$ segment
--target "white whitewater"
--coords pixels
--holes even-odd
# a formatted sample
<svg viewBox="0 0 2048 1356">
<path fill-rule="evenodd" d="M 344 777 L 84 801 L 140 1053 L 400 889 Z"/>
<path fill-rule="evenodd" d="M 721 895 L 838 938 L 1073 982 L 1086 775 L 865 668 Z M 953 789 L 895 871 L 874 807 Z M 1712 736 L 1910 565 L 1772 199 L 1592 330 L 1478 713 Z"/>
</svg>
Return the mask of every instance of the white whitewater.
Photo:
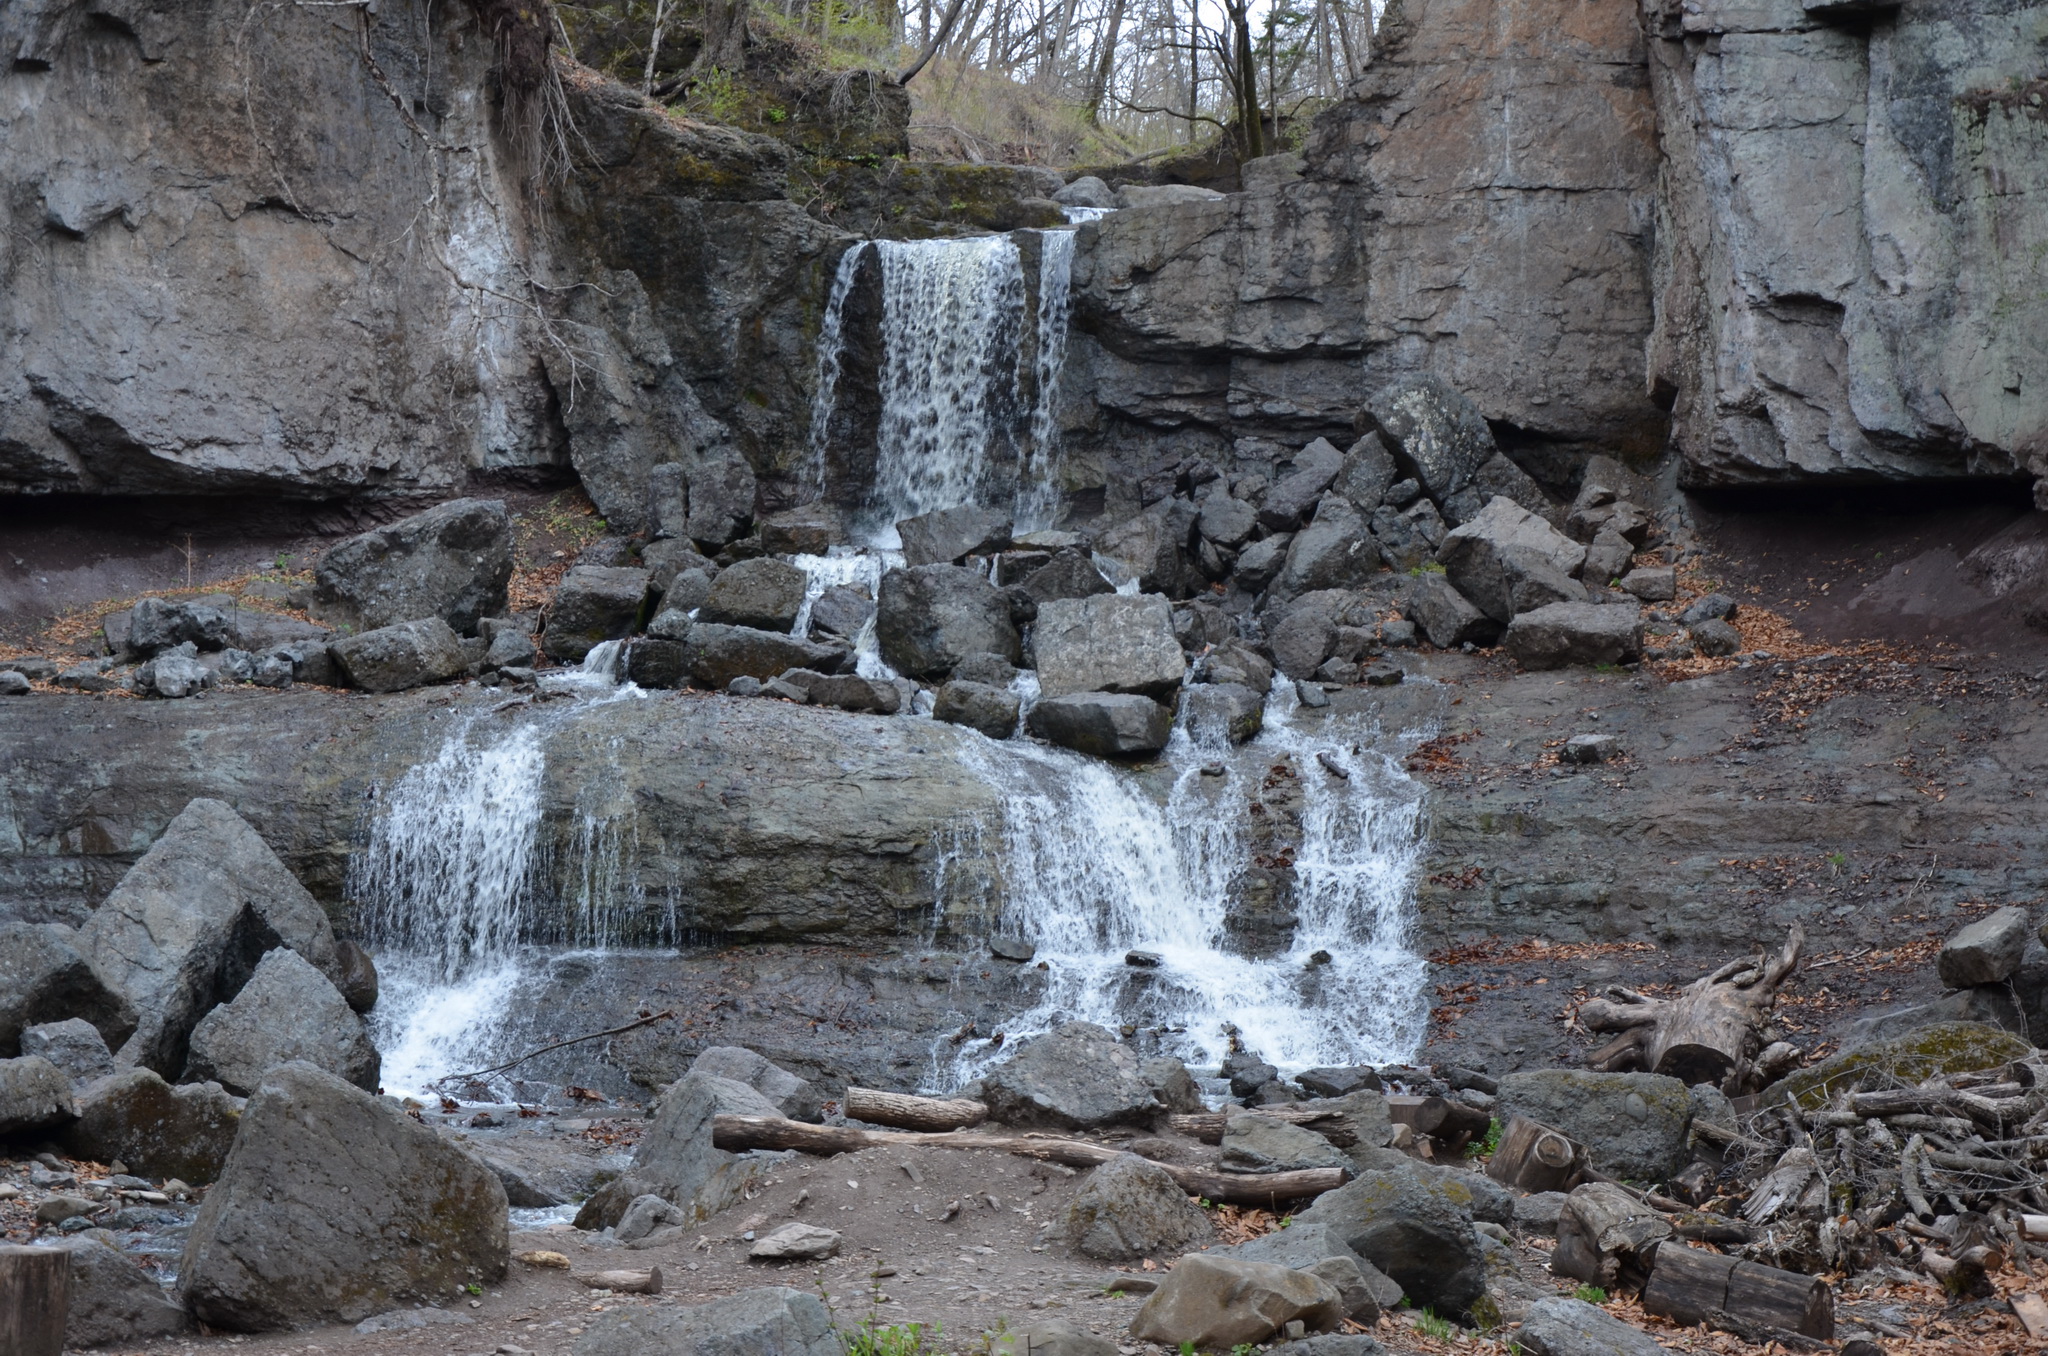
<svg viewBox="0 0 2048 1356">
<path fill-rule="evenodd" d="M 1004 1047 L 943 1048 L 932 1071 L 935 1086 L 956 1087 L 1006 1057 L 1015 1042 L 1072 1020 L 1167 1030 L 1161 1046 L 1195 1066 L 1215 1066 L 1227 1051 L 1226 1023 L 1237 1028 L 1245 1045 L 1288 1073 L 1323 1064 L 1390 1063 L 1410 1058 L 1424 1034 L 1423 963 L 1409 941 L 1413 875 L 1420 853 L 1421 790 L 1392 759 L 1369 749 L 1365 730 L 1335 726 L 1319 737 L 1296 727 L 1293 691 L 1282 683 L 1268 701 L 1264 734 L 1233 756 L 1215 735 L 1197 740 L 1178 728 L 1165 755 L 1176 776 L 1164 806 L 1148 796 L 1132 776 L 1098 760 L 1018 741 L 977 745 L 981 773 L 1006 793 L 996 847 L 1006 888 L 998 929 L 1031 940 L 1048 971 L 1042 1001 L 1004 1023 Z M 1303 839 L 1295 860 L 1297 925 L 1288 951 L 1268 959 L 1246 958 L 1230 949 L 1225 928 L 1228 888 L 1246 860 L 1242 809 L 1264 769 L 1285 758 L 1304 790 Z M 1131 949 L 1158 953 L 1164 963 L 1152 971 L 1127 966 Z M 1327 755 L 1350 775 L 1342 780 L 1322 772 L 1316 756 Z M 1224 768 L 1222 777 L 1203 775 L 1204 764 Z M 1309 963 L 1318 950 L 1331 954 L 1327 964 Z"/>
<path fill-rule="evenodd" d="M 1056 479 L 1059 438 L 1057 399 L 1064 369 L 1071 317 L 1072 267 L 1076 242 L 1074 231 L 1047 231 L 1040 236 L 1041 255 L 1035 332 L 1034 395 L 1027 444 L 1022 453 L 1013 516 L 1018 533 L 1054 525 L 1060 505 Z"/>
</svg>

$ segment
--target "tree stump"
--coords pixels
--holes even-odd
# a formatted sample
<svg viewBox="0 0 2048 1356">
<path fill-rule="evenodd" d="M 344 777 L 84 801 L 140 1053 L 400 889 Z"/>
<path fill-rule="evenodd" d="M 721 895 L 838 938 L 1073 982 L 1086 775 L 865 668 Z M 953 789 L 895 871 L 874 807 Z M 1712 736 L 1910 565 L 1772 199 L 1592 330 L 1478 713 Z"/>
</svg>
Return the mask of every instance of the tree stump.
<svg viewBox="0 0 2048 1356">
<path fill-rule="evenodd" d="M 1756 1090 L 1765 1079 L 1757 1061 L 1768 1045 L 1765 1032 L 1782 983 L 1796 967 L 1803 949 L 1804 929 L 1795 922 L 1778 954 L 1737 960 L 1692 983 L 1672 1000 L 1654 999 L 1620 986 L 1608 989 L 1609 998 L 1591 1000 L 1580 1009 L 1579 1021 L 1590 1030 L 1623 1033 L 1588 1057 L 1588 1067 L 1605 1072 L 1645 1071 L 1678 1077 L 1688 1085 L 1715 1083 L 1731 1096 Z"/>
<path fill-rule="evenodd" d="M 70 1254 L 64 1250 L 9 1245 L 0 1247 L 0 1352 L 8 1356 L 61 1356 L 69 1312 Z"/>
<path fill-rule="evenodd" d="M 1570 1191 L 1577 1183 L 1585 1164 L 1585 1150 L 1558 1130 L 1525 1117 L 1515 1116 L 1508 1121 L 1487 1169 L 1487 1175 L 1507 1186 L 1529 1193 Z"/>
<path fill-rule="evenodd" d="M 1774 1329 L 1826 1341 L 1834 1336 L 1832 1292 L 1825 1280 L 1667 1242 L 1655 1247 L 1651 1273 L 1641 1299 L 1644 1310 L 1692 1327 L 1704 1322 L 1754 1341 L 1767 1339 Z"/>
</svg>

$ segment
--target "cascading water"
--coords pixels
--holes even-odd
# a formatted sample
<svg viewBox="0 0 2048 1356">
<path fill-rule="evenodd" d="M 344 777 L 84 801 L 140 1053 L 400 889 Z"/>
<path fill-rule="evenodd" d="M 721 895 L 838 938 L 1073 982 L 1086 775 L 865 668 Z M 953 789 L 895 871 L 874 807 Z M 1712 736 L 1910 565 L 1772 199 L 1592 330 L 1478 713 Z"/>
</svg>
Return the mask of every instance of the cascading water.
<svg viewBox="0 0 2048 1356">
<path fill-rule="evenodd" d="M 936 1051 L 931 1082 L 954 1088 L 1005 1057 L 1013 1042 L 1073 1019 L 1165 1031 L 1162 1047 L 1195 1065 L 1214 1066 L 1226 1050 L 1225 1023 L 1235 1026 L 1247 1047 L 1288 1072 L 1323 1064 L 1399 1061 L 1411 1055 L 1423 1035 L 1422 961 L 1408 946 L 1409 885 L 1419 852 L 1420 789 L 1390 759 L 1366 750 L 1357 730 L 1335 737 L 1310 736 L 1293 724 L 1294 698 L 1284 680 L 1267 703 L 1266 730 L 1242 755 L 1262 767 L 1283 756 L 1305 770 L 1325 756 L 1349 776 L 1303 777 L 1303 841 L 1295 862 L 1297 923 L 1289 950 L 1267 959 L 1232 952 L 1226 934 L 1228 891 L 1246 856 L 1241 817 L 1249 787 L 1219 736 L 1176 730 L 1165 756 L 1176 777 L 1164 806 L 1149 798 L 1130 775 L 1080 755 L 1019 742 L 978 744 L 979 771 L 1006 793 L 997 847 L 1007 888 L 997 926 L 1034 943 L 1047 972 L 1042 999 L 1004 1024 L 1005 1044 Z M 1130 950 L 1151 951 L 1163 959 L 1157 969 L 1135 970 L 1124 961 Z"/>
<path fill-rule="evenodd" d="M 1059 437 L 1057 399 L 1064 368 L 1071 313 L 1071 283 L 1076 237 L 1074 232 L 1054 231 L 1042 234 L 1036 337 L 1034 398 L 1027 446 L 1021 460 L 1013 516 L 1018 531 L 1051 526 L 1060 507 L 1055 476 Z"/>
</svg>

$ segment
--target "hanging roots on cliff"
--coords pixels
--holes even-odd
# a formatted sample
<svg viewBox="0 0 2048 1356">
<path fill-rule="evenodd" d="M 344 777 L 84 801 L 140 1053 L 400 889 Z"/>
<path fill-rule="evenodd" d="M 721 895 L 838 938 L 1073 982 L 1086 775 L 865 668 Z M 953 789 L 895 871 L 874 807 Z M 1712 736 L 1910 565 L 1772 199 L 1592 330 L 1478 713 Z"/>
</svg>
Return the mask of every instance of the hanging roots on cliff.
<svg viewBox="0 0 2048 1356">
<path fill-rule="evenodd" d="M 498 48 L 503 124 L 510 145 L 536 183 L 558 183 L 571 170 L 574 128 L 560 76 L 551 55 L 556 21 L 547 0 L 467 0 L 484 31 L 492 36 Z"/>
</svg>

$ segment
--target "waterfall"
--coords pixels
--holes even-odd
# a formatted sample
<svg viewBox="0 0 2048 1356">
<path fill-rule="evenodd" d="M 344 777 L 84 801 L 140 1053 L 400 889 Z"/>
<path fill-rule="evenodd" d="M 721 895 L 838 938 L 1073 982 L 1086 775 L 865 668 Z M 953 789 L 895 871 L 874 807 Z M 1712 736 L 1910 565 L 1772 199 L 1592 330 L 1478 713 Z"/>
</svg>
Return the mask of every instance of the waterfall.
<svg viewBox="0 0 2048 1356">
<path fill-rule="evenodd" d="M 1064 367 L 1071 312 L 1071 283 L 1076 234 L 1068 230 L 1042 233 L 1037 314 L 1034 395 L 1028 442 L 1022 457 L 1013 516 L 1018 532 L 1053 525 L 1060 505 L 1055 478 L 1058 448 L 1057 400 Z"/>
<path fill-rule="evenodd" d="M 1295 701 L 1283 679 L 1268 702 L 1266 732 L 1233 757 L 1219 732 L 1176 730 L 1165 756 L 1175 778 L 1164 805 L 1149 797 L 1132 775 L 1096 759 L 1025 743 L 982 741 L 972 751 L 980 773 L 1005 793 L 1000 824 L 980 830 L 994 836 L 1004 890 L 997 930 L 1031 940 L 1048 972 L 1041 1001 L 1004 1024 L 1005 1044 L 936 1051 L 931 1082 L 953 1088 L 1007 1057 L 1015 1042 L 1074 1019 L 1162 1032 L 1162 1048 L 1195 1065 L 1215 1066 L 1226 1051 L 1225 1023 L 1235 1026 L 1244 1044 L 1287 1072 L 1323 1064 L 1400 1061 L 1410 1057 L 1424 1035 L 1423 962 L 1410 945 L 1411 880 L 1419 855 L 1420 790 L 1391 759 L 1367 749 L 1360 730 L 1311 735 L 1294 725 Z M 1285 758 L 1302 781 L 1302 840 L 1295 862 L 1297 927 L 1284 955 L 1252 959 L 1231 950 L 1226 927 L 1231 879 L 1245 865 L 1244 808 L 1259 773 Z M 1157 969 L 1130 968 L 1124 956 L 1133 949 L 1160 955 Z M 1350 774 L 1342 780 L 1321 771 L 1320 754 Z"/>
</svg>

